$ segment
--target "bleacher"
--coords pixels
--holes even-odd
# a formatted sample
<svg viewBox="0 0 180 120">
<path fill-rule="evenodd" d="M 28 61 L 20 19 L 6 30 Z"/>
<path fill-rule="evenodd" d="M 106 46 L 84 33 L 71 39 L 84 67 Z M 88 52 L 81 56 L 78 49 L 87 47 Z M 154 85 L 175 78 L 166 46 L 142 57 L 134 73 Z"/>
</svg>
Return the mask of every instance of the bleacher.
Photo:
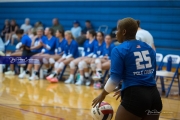
<svg viewBox="0 0 180 120">
<path fill-rule="evenodd" d="M 72 26 L 72 21 L 76 20 L 80 21 L 82 27 L 84 27 L 84 21 L 88 19 L 92 21 L 94 27 L 97 31 L 100 25 L 109 25 L 108 34 L 112 28 L 116 26 L 117 20 L 126 17 L 132 17 L 141 21 L 141 27 L 149 31 L 153 35 L 155 43 L 156 48 L 158 53 L 162 53 L 163 55 L 172 54 L 176 54 L 180 55 L 180 31 L 179 27 L 180 21 L 180 1 L 121 1 L 97 1 L 99 2 L 91 1 L 80 1 L 78 2 L 24 2 L 0 3 L 0 26 L 2 27 L 5 19 L 12 19 L 12 18 L 16 19 L 18 24 L 21 25 L 27 17 L 31 19 L 31 24 L 33 24 L 37 21 L 41 21 L 46 26 L 52 26 L 52 19 L 57 17 L 66 30 L 70 29 Z"/>
</svg>

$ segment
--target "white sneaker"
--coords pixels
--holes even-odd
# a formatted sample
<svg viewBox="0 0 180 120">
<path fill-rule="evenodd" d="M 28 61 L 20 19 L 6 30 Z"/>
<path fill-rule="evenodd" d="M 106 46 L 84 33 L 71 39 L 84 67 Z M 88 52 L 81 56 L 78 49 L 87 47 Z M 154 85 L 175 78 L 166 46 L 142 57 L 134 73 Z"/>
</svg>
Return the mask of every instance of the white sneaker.
<svg viewBox="0 0 180 120">
<path fill-rule="evenodd" d="M 21 73 L 21 75 L 20 73 L 18 77 L 21 79 L 25 78 L 29 78 L 29 75 L 25 73 L 27 72 L 25 71 Z"/>
<path fill-rule="evenodd" d="M 31 77 L 29 77 L 29 80 L 38 80 L 40 78 L 38 76 L 33 73 Z"/>
<path fill-rule="evenodd" d="M 76 83 L 74 84 L 79 85 L 83 85 L 84 81 L 83 79 L 78 79 Z"/>
<path fill-rule="evenodd" d="M 70 78 L 67 79 L 67 81 L 66 79 L 64 83 L 69 84 L 74 83 L 74 80 Z"/>
<path fill-rule="evenodd" d="M 97 73 L 91 78 L 95 81 L 97 81 L 101 79 L 101 75 L 98 73 Z"/>
<path fill-rule="evenodd" d="M 91 82 L 90 80 L 86 80 L 85 84 L 86 86 L 90 86 Z"/>
<path fill-rule="evenodd" d="M 14 75 L 16 73 L 13 71 L 8 71 L 3 74 L 7 75 Z"/>
</svg>

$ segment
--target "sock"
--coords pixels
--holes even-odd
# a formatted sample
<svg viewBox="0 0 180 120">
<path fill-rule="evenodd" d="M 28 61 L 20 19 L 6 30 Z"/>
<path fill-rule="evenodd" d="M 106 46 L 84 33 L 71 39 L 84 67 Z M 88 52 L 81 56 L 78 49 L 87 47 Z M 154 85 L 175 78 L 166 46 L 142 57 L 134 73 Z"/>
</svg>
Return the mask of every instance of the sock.
<svg viewBox="0 0 180 120">
<path fill-rule="evenodd" d="M 80 75 L 80 79 L 83 80 L 84 76 Z"/>
<path fill-rule="evenodd" d="M 50 73 L 52 71 L 53 67 L 50 67 L 47 71 L 47 73 Z"/>
<path fill-rule="evenodd" d="M 38 76 L 39 74 L 39 72 L 35 71 L 34 70 L 34 74 Z"/>
<path fill-rule="evenodd" d="M 85 72 L 85 78 L 88 79 L 89 77 L 89 72 Z"/>
<path fill-rule="evenodd" d="M 102 70 L 98 69 L 97 68 L 96 73 L 97 71 L 102 78 Z"/>
<path fill-rule="evenodd" d="M 74 77 L 74 75 L 72 74 L 70 74 L 69 79 L 73 79 Z"/>
<path fill-rule="evenodd" d="M 29 74 L 29 71 L 26 71 L 26 74 Z"/>
<path fill-rule="evenodd" d="M 55 77 L 57 76 L 57 72 L 55 71 L 52 73 L 54 78 Z"/>
</svg>

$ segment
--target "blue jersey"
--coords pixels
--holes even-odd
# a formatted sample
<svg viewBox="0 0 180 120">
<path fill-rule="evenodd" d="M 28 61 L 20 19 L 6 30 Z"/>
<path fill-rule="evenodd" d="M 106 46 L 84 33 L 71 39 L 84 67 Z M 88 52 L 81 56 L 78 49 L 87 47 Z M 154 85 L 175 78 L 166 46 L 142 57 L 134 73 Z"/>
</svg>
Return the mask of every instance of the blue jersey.
<svg viewBox="0 0 180 120">
<path fill-rule="evenodd" d="M 59 39 L 57 39 L 56 44 L 56 49 L 58 50 L 57 53 L 58 54 L 60 54 L 64 52 L 65 51 L 65 47 L 67 43 L 67 42 L 64 38 L 60 43 Z"/>
<path fill-rule="evenodd" d="M 49 46 L 51 48 L 49 49 L 45 48 L 44 47 L 45 51 L 44 53 L 48 54 L 52 54 L 51 55 L 55 53 L 56 45 L 56 43 L 57 39 L 53 36 L 48 40 L 47 36 L 46 38 L 43 42 L 44 44 Z"/>
<path fill-rule="evenodd" d="M 111 52 L 114 47 L 115 47 L 114 43 L 111 43 L 109 47 L 107 49 L 106 44 L 104 45 L 103 56 L 108 56 L 110 60 L 111 58 Z"/>
<path fill-rule="evenodd" d="M 144 86 L 155 86 L 156 84 L 155 80 L 156 70 L 156 54 L 155 52 L 150 46 L 143 42 L 137 40 L 134 40 L 130 41 L 126 41 L 121 44 L 113 49 L 112 51 L 111 60 L 111 76 L 110 76 L 113 83 L 118 85 L 122 79 L 123 81 L 122 86 L 122 90 L 126 89 L 127 87 L 134 86 L 139 86 L 137 85 Z"/>
<path fill-rule="evenodd" d="M 41 38 L 36 38 L 34 42 L 34 46 L 38 46 L 41 40 L 42 41 L 46 40 L 46 37 L 44 36 L 39 37 Z M 43 48 L 44 47 L 40 47 L 40 48 L 32 50 L 31 51 L 33 52 L 40 53 Z"/>
<path fill-rule="evenodd" d="M 65 50 L 65 54 L 66 56 L 71 55 L 72 55 L 73 58 L 75 58 L 79 57 L 78 44 L 75 40 L 72 40 L 70 44 L 69 45 L 67 41 L 66 43 Z"/>
<path fill-rule="evenodd" d="M 28 35 L 23 35 L 21 39 L 21 43 L 27 47 L 31 48 L 29 47 L 31 47 L 31 43 L 32 41 Z"/>
<path fill-rule="evenodd" d="M 98 42 L 95 43 L 94 53 L 96 56 L 97 57 L 101 56 L 102 54 L 103 56 L 103 52 L 105 43 L 104 41 L 100 46 Z"/>
<path fill-rule="evenodd" d="M 84 44 L 84 48 L 85 56 L 87 56 L 91 54 L 93 54 L 96 43 L 97 45 L 97 40 L 93 40 L 90 44 L 89 40 L 86 40 Z"/>
</svg>

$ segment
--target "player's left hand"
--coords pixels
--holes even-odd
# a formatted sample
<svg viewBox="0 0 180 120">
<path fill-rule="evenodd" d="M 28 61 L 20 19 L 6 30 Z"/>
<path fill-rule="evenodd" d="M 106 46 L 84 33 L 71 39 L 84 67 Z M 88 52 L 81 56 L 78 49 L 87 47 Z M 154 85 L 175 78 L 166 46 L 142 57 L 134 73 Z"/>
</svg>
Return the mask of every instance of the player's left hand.
<svg viewBox="0 0 180 120">
<path fill-rule="evenodd" d="M 106 96 L 101 94 L 93 100 L 92 106 L 94 107 L 98 104 L 99 104 L 99 108 L 101 103 L 105 98 Z"/>
</svg>

